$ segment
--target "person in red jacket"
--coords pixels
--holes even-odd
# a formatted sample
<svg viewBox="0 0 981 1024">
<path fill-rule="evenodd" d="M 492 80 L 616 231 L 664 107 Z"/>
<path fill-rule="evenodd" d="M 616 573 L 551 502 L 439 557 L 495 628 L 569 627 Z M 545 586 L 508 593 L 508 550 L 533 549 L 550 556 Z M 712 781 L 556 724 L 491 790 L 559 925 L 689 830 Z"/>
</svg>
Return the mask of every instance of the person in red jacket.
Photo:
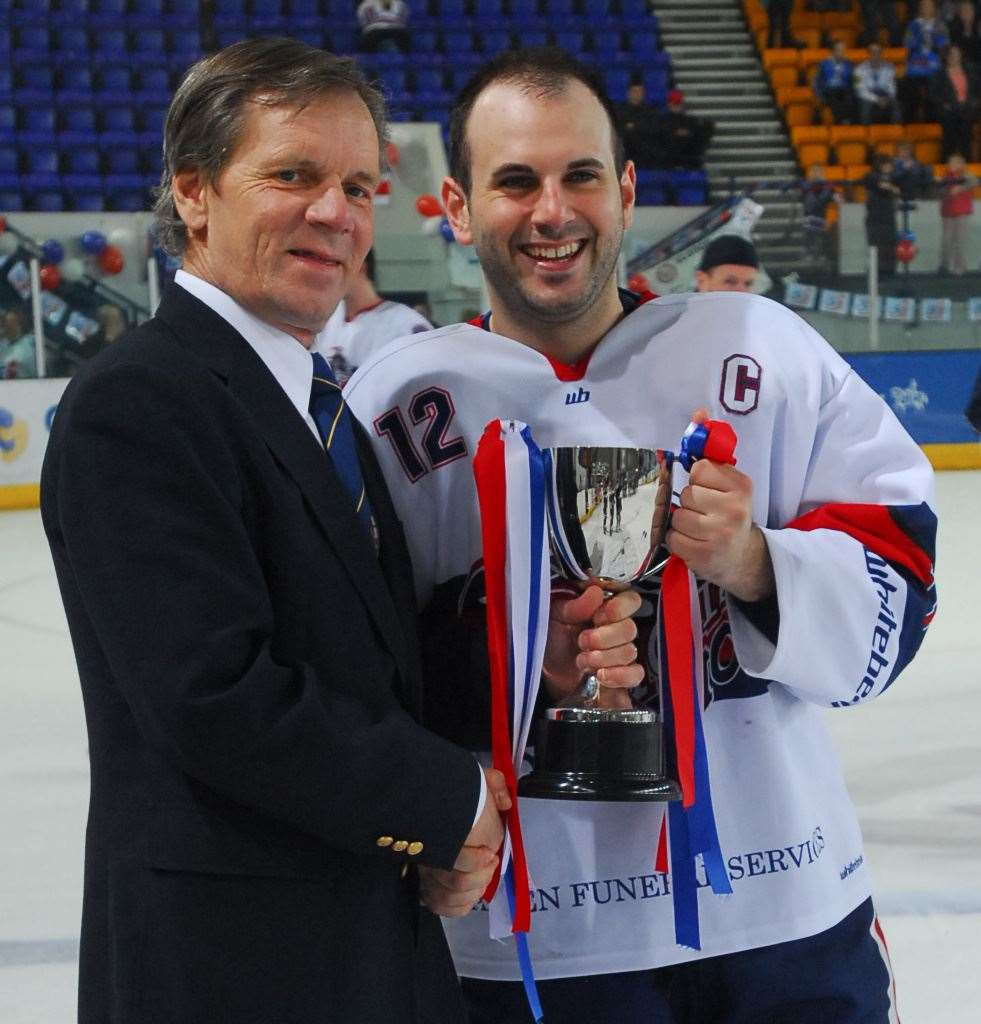
<svg viewBox="0 0 981 1024">
<path fill-rule="evenodd" d="M 977 183 L 977 179 L 967 171 L 965 159 L 961 154 L 955 153 L 950 156 L 943 176 L 940 180 L 941 196 L 940 208 L 942 221 L 941 270 L 958 276 L 964 274 L 966 267 L 965 246 L 969 219 L 973 213 L 972 189 Z"/>
</svg>

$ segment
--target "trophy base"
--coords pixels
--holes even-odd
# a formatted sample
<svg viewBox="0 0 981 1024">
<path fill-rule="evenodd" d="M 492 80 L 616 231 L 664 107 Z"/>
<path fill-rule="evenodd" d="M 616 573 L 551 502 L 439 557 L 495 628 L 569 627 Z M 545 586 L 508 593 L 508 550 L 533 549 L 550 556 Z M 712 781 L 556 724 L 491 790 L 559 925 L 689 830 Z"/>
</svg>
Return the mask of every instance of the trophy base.
<svg viewBox="0 0 981 1024">
<path fill-rule="evenodd" d="M 665 801 L 679 799 L 681 795 L 678 784 L 666 776 L 664 766 L 663 729 L 653 713 L 639 710 L 623 711 L 581 708 L 552 708 L 537 725 L 535 749 L 536 769 L 518 781 L 518 795 L 530 798 L 624 802 Z"/>
</svg>

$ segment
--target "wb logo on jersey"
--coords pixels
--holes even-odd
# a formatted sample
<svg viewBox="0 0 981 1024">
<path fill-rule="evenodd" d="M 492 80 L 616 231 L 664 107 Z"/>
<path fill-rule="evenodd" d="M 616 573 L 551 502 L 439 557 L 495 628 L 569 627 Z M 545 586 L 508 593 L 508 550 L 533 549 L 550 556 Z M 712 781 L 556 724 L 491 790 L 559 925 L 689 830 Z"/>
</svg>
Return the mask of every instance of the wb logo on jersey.
<svg viewBox="0 0 981 1024">
<path fill-rule="evenodd" d="M 590 398 L 590 391 L 580 386 L 577 392 L 570 392 L 566 394 L 565 401 L 565 405 L 574 405 L 589 402 Z"/>
</svg>

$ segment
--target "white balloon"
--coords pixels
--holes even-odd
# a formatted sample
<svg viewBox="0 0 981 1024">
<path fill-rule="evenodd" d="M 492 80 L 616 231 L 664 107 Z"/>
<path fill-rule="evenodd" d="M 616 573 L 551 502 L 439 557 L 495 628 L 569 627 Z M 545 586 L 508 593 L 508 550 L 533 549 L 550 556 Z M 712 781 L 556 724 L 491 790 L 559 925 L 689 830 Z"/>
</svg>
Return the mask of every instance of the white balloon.
<svg viewBox="0 0 981 1024">
<path fill-rule="evenodd" d="M 424 218 L 421 223 L 422 233 L 429 236 L 436 235 L 439 231 L 442 216 L 437 216 Z"/>
<path fill-rule="evenodd" d="M 117 247 L 124 248 L 130 245 L 133 240 L 133 236 L 132 232 L 129 228 L 119 227 L 108 233 L 108 243 Z"/>
<path fill-rule="evenodd" d="M 18 239 L 12 234 L 5 232 L 0 235 L 0 254 L 5 257 L 13 254 L 18 247 Z"/>
<path fill-rule="evenodd" d="M 85 274 L 85 264 L 83 260 L 77 257 L 72 257 L 64 259 L 60 266 L 61 276 L 66 281 L 71 282 L 80 280 Z"/>
</svg>

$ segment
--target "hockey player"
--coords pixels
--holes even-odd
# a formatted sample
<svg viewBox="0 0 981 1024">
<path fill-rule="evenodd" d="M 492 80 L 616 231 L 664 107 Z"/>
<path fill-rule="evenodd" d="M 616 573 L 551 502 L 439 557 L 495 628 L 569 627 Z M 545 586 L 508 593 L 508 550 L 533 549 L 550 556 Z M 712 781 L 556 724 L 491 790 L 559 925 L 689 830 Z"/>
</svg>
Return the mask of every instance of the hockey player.
<svg viewBox="0 0 981 1024">
<path fill-rule="evenodd" d="M 480 578 L 480 529 L 471 461 L 485 423 L 499 416 L 527 421 L 539 446 L 580 444 L 674 448 L 696 408 L 732 422 L 739 436 L 737 467 L 698 461 L 689 475 L 675 466 L 678 501 L 666 543 L 698 576 L 705 674 L 704 723 L 715 809 L 732 897 L 700 893 L 701 949 L 675 945 L 670 877 L 654 872 L 657 811 L 646 804 L 522 800 L 521 813 L 533 889 L 530 946 L 548 1024 L 718 1024 L 743 1020 L 776 1024 L 869 1024 L 896 1020 L 891 974 L 874 910 L 858 824 L 824 722 L 825 709 L 862 703 L 881 694 L 915 653 L 934 609 L 932 475 L 928 462 L 885 405 L 801 318 L 767 298 L 739 293 L 681 294 L 644 303 L 617 288 L 614 270 L 634 203 L 634 169 L 624 158 L 609 103 L 591 73 L 559 51 L 511 51 L 486 64 L 456 100 L 451 127 L 451 175 L 442 196 L 458 241 L 475 246 L 486 276 L 491 309 L 477 321 L 403 339 L 363 366 L 346 391 L 351 407 L 370 431 L 407 533 L 415 570 L 430 670 L 429 725 L 477 749 L 488 749 L 487 683 Z M 513 948 L 489 939 L 486 908 L 460 906 L 467 879 L 455 873 L 425 872 L 422 894 L 444 921 L 475 1024 L 529 1021 Z M 557 700 L 578 682 L 547 672 L 544 690 Z"/>
<path fill-rule="evenodd" d="M 325 352 L 338 381 L 343 385 L 363 361 L 390 341 L 407 334 L 418 333 L 432 329 L 432 324 L 414 309 L 404 304 L 384 299 L 375 288 L 375 257 L 372 249 L 366 257 L 360 273 L 356 276 L 349 290 L 327 322 L 318 343 Z"/>
</svg>

